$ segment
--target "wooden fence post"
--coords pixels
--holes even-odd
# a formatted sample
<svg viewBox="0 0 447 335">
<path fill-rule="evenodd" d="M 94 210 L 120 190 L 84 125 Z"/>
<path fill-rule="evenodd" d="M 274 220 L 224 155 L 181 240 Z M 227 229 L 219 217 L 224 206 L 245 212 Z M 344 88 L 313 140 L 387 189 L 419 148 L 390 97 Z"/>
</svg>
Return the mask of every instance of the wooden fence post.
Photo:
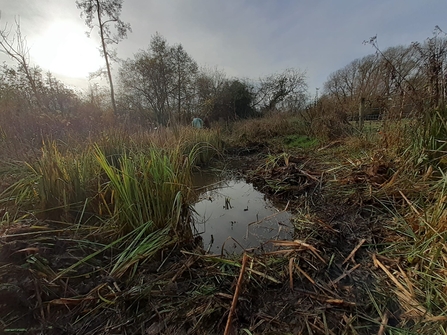
<svg viewBox="0 0 447 335">
<path fill-rule="evenodd" d="M 364 124 L 364 120 L 365 102 L 365 98 L 362 97 L 360 102 L 359 113 L 359 128 L 361 132 L 363 129 Z"/>
</svg>

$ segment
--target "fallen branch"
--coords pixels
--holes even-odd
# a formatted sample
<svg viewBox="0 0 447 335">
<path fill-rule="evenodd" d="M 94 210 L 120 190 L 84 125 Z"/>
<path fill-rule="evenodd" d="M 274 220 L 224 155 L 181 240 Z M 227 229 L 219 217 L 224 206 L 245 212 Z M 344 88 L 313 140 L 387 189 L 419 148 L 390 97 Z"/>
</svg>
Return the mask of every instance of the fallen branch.
<svg viewBox="0 0 447 335">
<path fill-rule="evenodd" d="M 335 305 L 340 305 L 349 306 L 351 307 L 356 306 L 356 303 L 347 301 L 340 299 L 328 299 L 324 302 Z"/>
<path fill-rule="evenodd" d="M 331 147 L 342 142 L 341 140 L 338 140 L 334 141 L 325 146 L 318 149 L 317 151 L 319 152 L 326 149 Z"/>
<path fill-rule="evenodd" d="M 232 302 L 226 325 L 224 335 L 226 335 L 230 334 L 230 330 L 232 318 L 236 307 L 239 295 L 243 277 L 248 257 L 247 256 L 245 252 L 243 255 L 242 264 L 240 272 L 235 291 Z"/>
<path fill-rule="evenodd" d="M 293 257 L 289 259 L 289 285 L 291 290 L 293 290 L 293 267 L 295 258 Z"/>
<path fill-rule="evenodd" d="M 320 179 L 311 175 L 307 172 L 303 170 L 299 170 L 300 173 L 309 178 L 315 181 L 320 182 Z"/>
</svg>

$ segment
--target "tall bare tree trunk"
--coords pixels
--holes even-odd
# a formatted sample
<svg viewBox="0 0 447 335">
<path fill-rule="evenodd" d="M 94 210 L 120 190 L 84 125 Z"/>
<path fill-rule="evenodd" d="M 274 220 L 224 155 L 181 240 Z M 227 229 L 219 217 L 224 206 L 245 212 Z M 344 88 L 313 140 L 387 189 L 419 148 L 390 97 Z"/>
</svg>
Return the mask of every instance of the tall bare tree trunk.
<svg viewBox="0 0 447 335">
<path fill-rule="evenodd" d="M 107 71 L 110 88 L 112 106 L 115 116 L 117 113 L 117 109 L 115 100 L 113 83 L 112 78 L 111 70 L 108 57 L 105 40 L 103 28 L 103 24 L 101 19 L 100 6 L 99 0 L 96 0 L 97 6 L 97 12 L 100 31 L 101 41 L 105 60 L 106 64 Z"/>
</svg>

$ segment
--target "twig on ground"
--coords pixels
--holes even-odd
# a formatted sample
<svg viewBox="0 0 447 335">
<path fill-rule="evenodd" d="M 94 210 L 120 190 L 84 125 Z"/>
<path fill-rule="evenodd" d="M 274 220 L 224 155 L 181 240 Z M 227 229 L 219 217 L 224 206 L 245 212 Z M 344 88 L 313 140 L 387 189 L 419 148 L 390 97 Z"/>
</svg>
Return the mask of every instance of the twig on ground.
<svg viewBox="0 0 447 335">
<path fill-rule="evenodd" d="M 311 175 L 307 172 L 303 170 L 299 170 L 300 173 L 309 178 L 315 181 L 320 182 L 320 179 Z"/>
<path fill-rule="evenodd" d="M 231 325 L 232 318 L 236 307 L 240 291 L 247 261 L 248 258 L 246 253 L 244 253 L 243 256 L 242 260 L 242 264 L 240 272 L 232 302 L 225 329 L 224 335 L 228 335 L 230 333 Z"/>
<path fill-rule="evenodd" d="M 293 290 L 293 266 L 295 258 L 293 257 L 289 259 L 289 285 L 291 290 Z"/>
<path fill-rule="evenodd" d="M 323 257 L 319 254 L 319 252 L 316 248 L 309 244 L 299 240 L 290 241 L 286 240 L 270 240 L 269 242 L 276 246 L 283 247 L 287 247 L 292 249 L 289 250 L 295 250 L 299 251 L 304 250 L 308 250 L 313 254 L 325 264 L 327 264 Z M 277 252 L 271 252 L 269 253 L 265 253 L 268 254 L 273 254 Z M 282 250 L 279 251 L 282 252 Z"/>
<path fill-rule="evenodd" d="M 314 280 L 303 270 L 296 264 L 295 265 L 296 269 L 302 274 L 314 285 L 316 284 Z"/>
<path fill-rule="evenodd" d="M 352 273 L 355 270 L 359 267 L 360 267 L 360 264 L 355 265 L 353 268 L 352 268 L 349 270 L 345 272 L 337 278 L 331 283 L 336 284 L 341 280 Z"/>
<path fill-rule="evenodd" d="M 361 246 L 365 243 L 366 239 L 362 239 L 359 243 L 351 252 L 347 258 L 343 261 L 342 265 L 346 263 L 355 256 L 355 254 Z"/>
<path fill-rule="evenodd" d="M 325 146 L 318 149 L 317 151 L 319 152 L 333 146 L 342 142 L 341 140 L 337 140 L 335 141 L 334 141 Z"/>
<path fill-rule="evenodd" d="M 383 335 L 385 333 L 386 327 L 388 323 L 388 315 L 386 311 L 382 316 L 381 324 L 378 332 L 377 335 Z"/>
</svg>

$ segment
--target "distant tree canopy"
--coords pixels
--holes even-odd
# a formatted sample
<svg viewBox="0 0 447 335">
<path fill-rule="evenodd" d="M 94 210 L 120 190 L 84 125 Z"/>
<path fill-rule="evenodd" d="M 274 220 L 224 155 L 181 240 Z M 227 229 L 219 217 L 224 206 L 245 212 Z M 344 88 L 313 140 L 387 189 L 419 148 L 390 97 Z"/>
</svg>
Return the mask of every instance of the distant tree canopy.
<svg viewBox="0 0 447 335">
<path fill-rule="evenodd" d="M 250 90 L 248 85 L 236 79 L 226 80 L 217 92 L 207 100 L 208 108 L 207 117 L 213 120 L 232 120 L 249 118 L 254 116 L 255 112 L 252 105 L 253 101 L 253 94 Z"/>
<path fill-rule="evenodd" d="M 66 87 L 62 82 L 58 80 L 50 73 L 42 74 L 42 70 L 37 67 L 30 68 L 28 74 L 32 75 L 33 81 L 35 87 L 31 89 L 27 76 L 21 67 L 15 68 L 4 65 L 0 68 L 0 104 L 7 104 L 16 105 L 16 111 L 25 115 L 29 112 L 35 111 L 36 105 L 36 96 L 38 97 L 40 113 L 68 115 L 74 113 L 80 101 L 74 91 Z"/>
<path fill-rule="evenodd" d="M 305 74 L 293 69 L 289 69 L 280 74 L 276 74 L 261 79 L 256 83 L 234 78 L 228 79 L 222 71 L 217 70 L 203 69 L 199 70 L 198 65 L 186 51 L 181 44 L 171 46 L 164 37 L 157 33 L 152 37 L 148 49 L 138 52 L 134 57 L 123 62 L 119 71 L 121 108 L 130 112 L 133 116 L 152 120 L 162 125 L 173 123 L 187 123 L 195 116 L 200 116 L 210 121 L 243 119 L 260 115 L 265 111 L 287 109 L 291 109 L 293 104 L 297 106 L 304 106 L 306 87 Z"/>
<path fill-rule="evenodd" d="M 125 102 L 125 107 L 137 112 L 141 115 L 154 118 L 159 124 L 165 125 L 174 121 L 190 119 L 195 105 L 195 83 L 198 67 L 196 63 L 186 52 L 181 45 L 169 46 L 166 40 L 160 34 L 156 34 L 151 40 L 148 50 L 137 53 L 134 58 L 124 61 L 119 71 L 121 90 L 121 95 Z"/>
<path fill-rule="evenodd" d="M 382 52 L 377 46 L 375 37 L 368 42 L 376 49 L 376 53 L 353 61 L 344 67 L 332 73 L 324 85 L 325 101 L 329 101 L 338 110 L 350 116 L 357 115 L 360 98 L 365 98 L 371 113 L 387 113 L 391 111 L 398 113 L 417 112 L 428 106 L 435 107 L 445 102 L 445 70 L 447 63 L 447 38 L 437 35 L 421 44 L 415 43 L 407 47 L 401 46 L 389 48 Z"/>
</svg>

